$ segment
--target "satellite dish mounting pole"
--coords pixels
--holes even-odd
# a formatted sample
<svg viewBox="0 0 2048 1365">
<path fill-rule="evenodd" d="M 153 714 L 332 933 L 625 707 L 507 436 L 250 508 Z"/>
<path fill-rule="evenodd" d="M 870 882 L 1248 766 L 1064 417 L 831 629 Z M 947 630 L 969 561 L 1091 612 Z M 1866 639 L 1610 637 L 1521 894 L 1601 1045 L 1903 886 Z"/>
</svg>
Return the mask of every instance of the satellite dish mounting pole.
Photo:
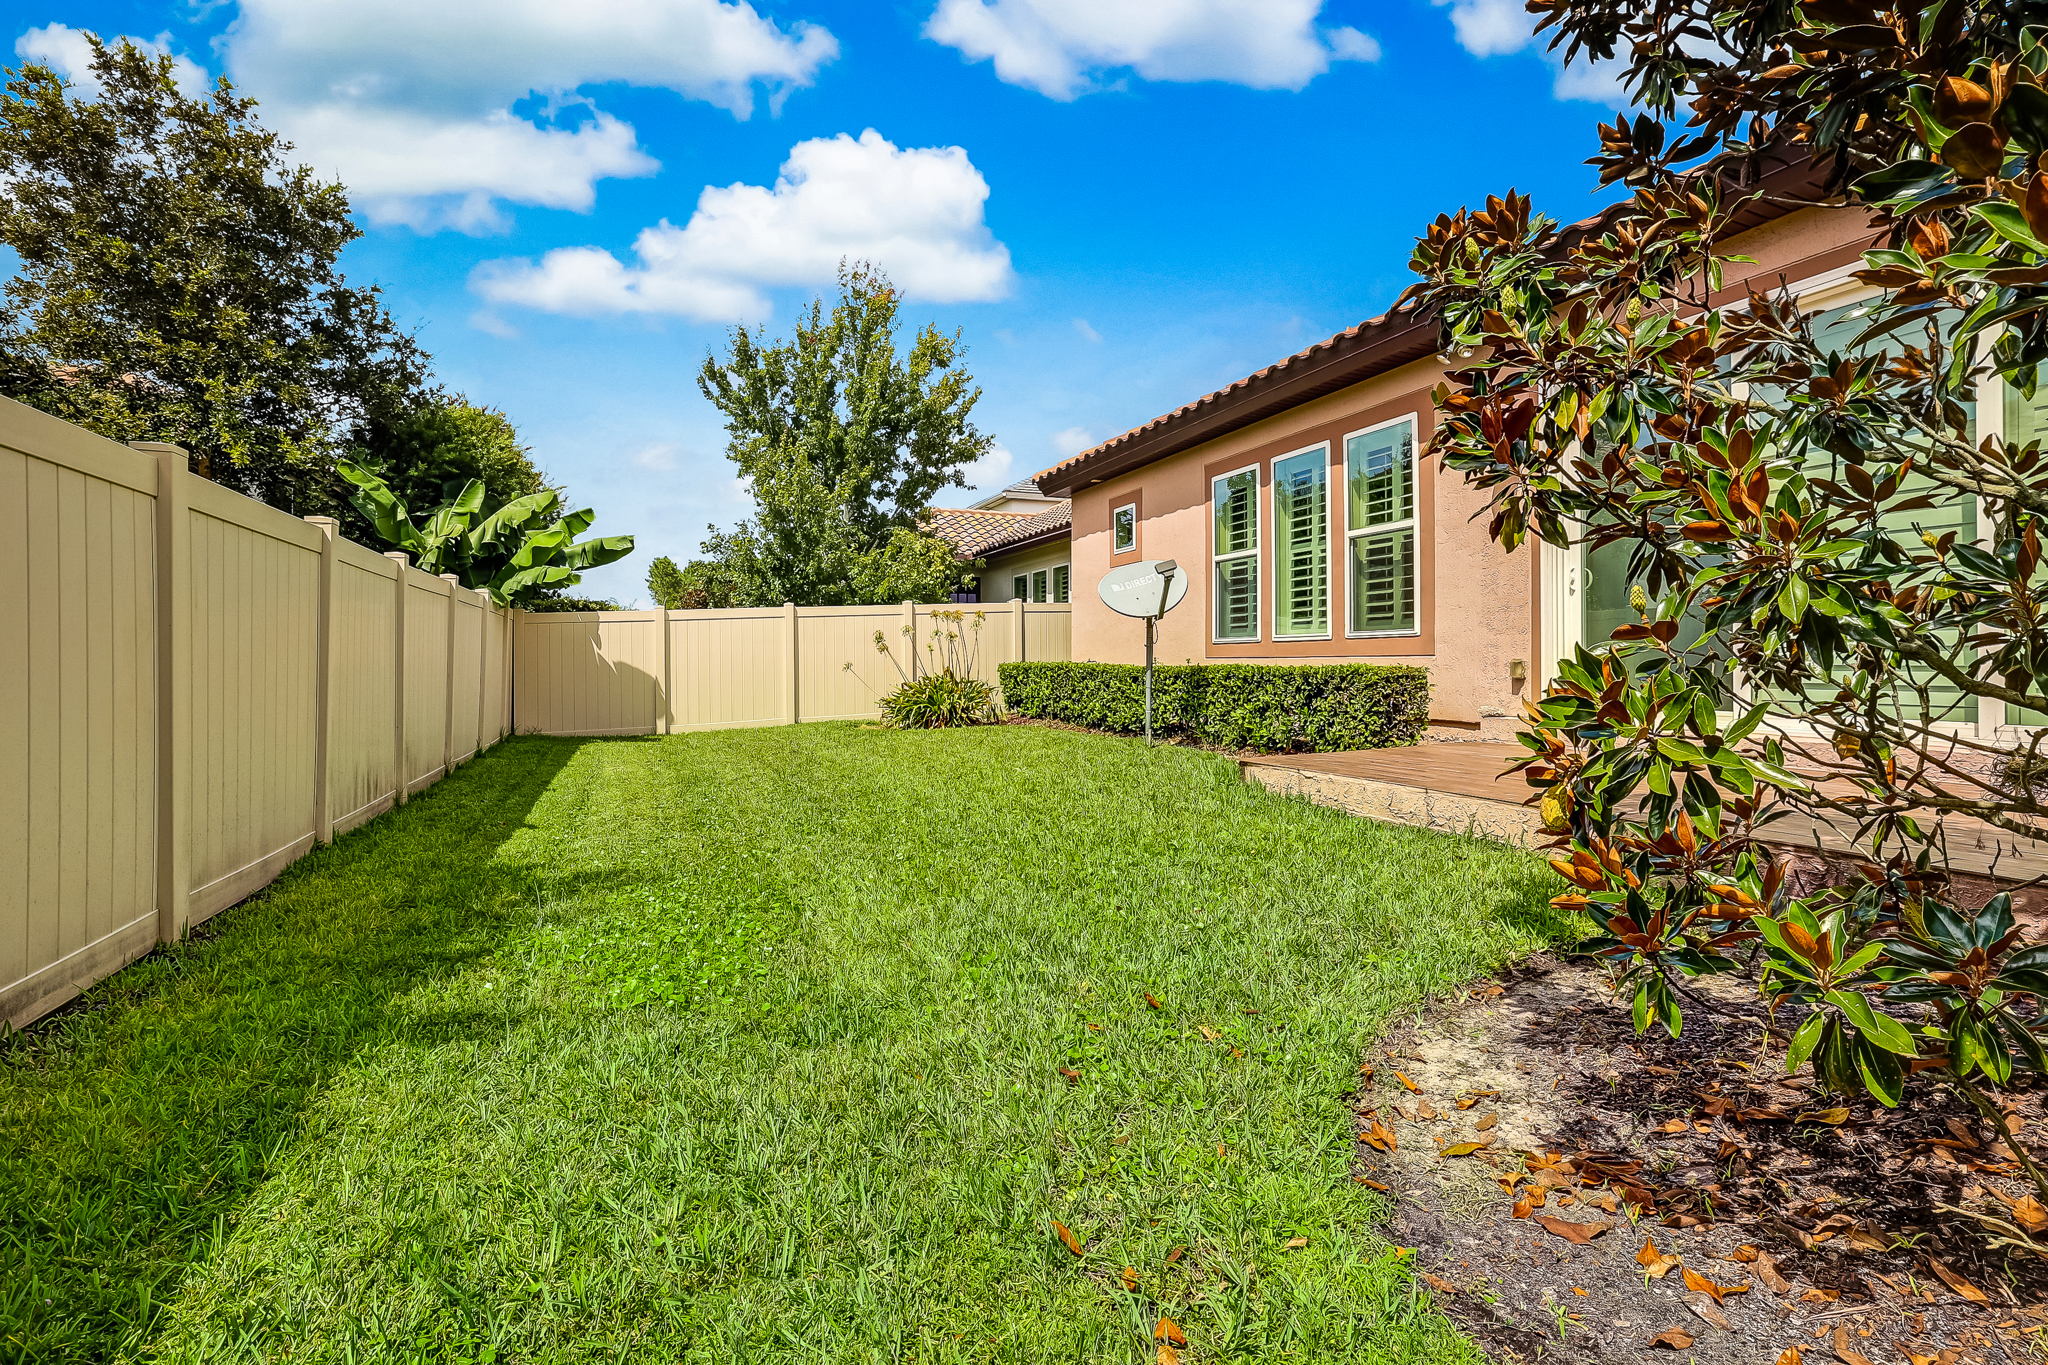
<svg viewBox="0 0 2048 1365">
<path fill-rule="evenodd" d="M 1148 746 L 1153 745 L 1153 679 L 1154 657 L 1157 616 L 1146 616 L 1145 621 L 1145 664 L 1144 679 L 1145 739 Z"/>
</svg>

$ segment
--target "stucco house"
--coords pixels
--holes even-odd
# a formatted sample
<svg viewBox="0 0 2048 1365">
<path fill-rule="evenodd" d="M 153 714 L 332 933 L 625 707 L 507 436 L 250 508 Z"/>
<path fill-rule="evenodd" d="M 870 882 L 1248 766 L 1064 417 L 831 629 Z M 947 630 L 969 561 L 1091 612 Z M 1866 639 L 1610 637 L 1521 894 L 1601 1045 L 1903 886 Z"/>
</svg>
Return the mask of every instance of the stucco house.
<svg viewBox="0 0 2048 1365">
<path fill-rule="evenodd" d="M 1443 374 L 1433 322 L 1410 309 L 1396 309 L 1338 334 L 1073 457 L 1036 477 L 1041 492 L 1072 499 L 1073 658 L 1132 663 L 1142 659 L 1143 624 L 1105 609 L 1092 589 L 1107 570 L 1137 560 L 1175 559 L 1191 577 L 1189 597 L 1158 629 L 1161 661 L 1378 662 L 1423 665 L 1431 672 L 1437 737 L 1503 738 L 1547 663 L 1629 618 L 1625 547 L 1593 554 L 1532 544 L 1506 553 L 1486 535 L 1483 495 L 1423 457 L 1434 424 L 1431 391 Z M 1860 209 L 1817 206 L 1807 171 L 1778 166 L 1762 182 L 1775 201 L 1750 209 L 1725 249 L 1754 263 L 1730 266 L 1717 302 L 1740 299 L 1749 283 L 1790 286 L 1819 314 L 1845 309 L 1869 292 L 1850 277 L 1875 235 Z M 1982 421 L 2034 421 L 2030 407 L 1987 392 L 1976 406 Z M 1974 508 L 1959 504 L 1950 516 L 1958 527 L 1974 527 Z"/>
<path fill-rule="evenodd" d="M 1072 596 L 1069 500 L 1044 492 L 1028 478 L 961 509 L 934 508 L 927 511 L 926 529 L 951 545 L 962 560 L 983 560 L 973 591 L 963 600 L 993 603 L 1018 599 L 1039 602 L 1068 602 Z"/>
</svg>

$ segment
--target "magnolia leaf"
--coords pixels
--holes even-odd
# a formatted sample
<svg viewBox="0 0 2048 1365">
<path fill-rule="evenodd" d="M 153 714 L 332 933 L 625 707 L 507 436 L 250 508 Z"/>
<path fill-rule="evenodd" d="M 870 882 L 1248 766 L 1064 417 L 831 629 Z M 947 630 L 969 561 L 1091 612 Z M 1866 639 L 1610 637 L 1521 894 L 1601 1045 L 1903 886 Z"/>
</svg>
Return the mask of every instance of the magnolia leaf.
<svg viewBox="0 0 2048 1365">
<path fill-rule="evenodd" d="M 1661 1252 L 1656 1247 L 1653 1239 L 1646 1238 L 1644 1245 L 1633 1258 L 1642 1266 L 1650 1277 L 1660 1279 L 1681 1264 L 1681 1258 Z"/>
<path fill-rule="evenodd" d="M 1602 1219 L 1591 1223 L 1581 1223 L 1546 1215 L 1538 1217 L 1534 1220 L 1547 1231 L 1577 1245 L 1584 1245 L 1613 1228 L 1613 1223 Z"/>
</svg>

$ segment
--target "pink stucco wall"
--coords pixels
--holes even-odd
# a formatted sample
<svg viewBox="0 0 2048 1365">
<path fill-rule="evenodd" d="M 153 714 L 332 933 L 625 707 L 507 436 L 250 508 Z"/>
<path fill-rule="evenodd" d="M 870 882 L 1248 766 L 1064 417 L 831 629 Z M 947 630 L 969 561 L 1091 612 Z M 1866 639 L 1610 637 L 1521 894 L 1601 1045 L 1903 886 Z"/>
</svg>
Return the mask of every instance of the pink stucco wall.
<svg viewBox="0 0 2048 1365">
<path fill-rule="evenodd" d="M 1487 537 L 1483 495 L 1426 460 L 1418 472 L 1420 580 L 1417 635 L 1408 638 L 1345 639 L 1341 587 L 1333 580 L 1334 639 L 1314 642 L 1271 641 L 1271 533 L 1265 536 L 1261 643 L 1211 643 L 1209 479 L 1212 475 L 1261 461 L 1261 502 L 1269 495 L 1270 459 L 1328 439 L 1332 449 L 1333 539 L 1342 540 L 1342 435 L 1405 413 L 1414 413 L 1424 444 L 1433 430 L 1430 391 L 1442 372 L 1432 359 L 1403 366 L 1108 481 L 1076 491 L 1073 502 L 1074 658 L 1135 663 L 1143 657 L 1143 622 L 1113 614 L 1095 597 L 1094 586 L 1113 565 L 1135 559 L 1177 559 L 1192 577 L 1189 598 L 1160 625 L 1159 658 L 1165 662 L 1229 661 L 1291 663 L 1354 661 L 1419 664 L 1431 670 L 1434 719 L 1491 736 L 1510 733 L 1527 687 L 1511 677 L 1518 660 L 1539 676 L 1544 647 L 1537 637 L 1541 586 L 1533 546 L 1509 555 Z M 1723 297 L 1738 296 L 1747 282 L 1795 284 L 1854 260 L 1870 234 L 1860 211 L 1810 208 L 1781 218 L 1728 243 L 1729 252 L 1756 256 L 1755 265 L 1729 269 Z M 1110 552 L 1110 511 L 1132 501 L 1140 508 L 1136 552 L 1115 557 Z"/>
</svg>

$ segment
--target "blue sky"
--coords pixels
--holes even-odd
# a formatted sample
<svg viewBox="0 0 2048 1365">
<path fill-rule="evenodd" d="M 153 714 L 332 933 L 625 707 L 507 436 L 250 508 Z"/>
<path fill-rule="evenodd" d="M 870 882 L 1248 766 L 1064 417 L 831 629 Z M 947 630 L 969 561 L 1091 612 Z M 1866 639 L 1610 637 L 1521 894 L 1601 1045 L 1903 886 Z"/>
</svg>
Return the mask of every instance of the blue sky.
<svg viewBox="0 0 2048 1365">
<path fill-rule="evenodd" d="M 417 330 L 448 386 L 510 415 L 543 468 L 598 512 L 601 531 L 638 536 L 636 556 L 589 576 L 587 591 L 645 603 L 644 566 L 657 553 L 691 558 L 706 527 L 745 515 L 715 414 L 695 390 L 694 371 L 734 321 L 784 325 L 845 253 L 876 258 L 907 291 L 906 318 L 962 329 L 984 395 L 976 421 L 1001 447 L 978 477 L 988 489 L 1029 474 L 1382 310 L 1406 284 L 1411 241 L 1435 214 L 1513 186 L 1568 220 L 1601 203 L 1584 159 L 1617 94 L 1599 71 L 1561 71 L 1530 37 L 1520 0 L 653 0 L 231 0 L 183 5 L 28 0 L 16 6 L 15 54 L 75 65 L 82 30 L 144 39 L 242 84 L 309 161 L 348 184 L 366 231 L 344 261 L 352 279 L 380 283 L 397 317 Z"/>
</svg>

